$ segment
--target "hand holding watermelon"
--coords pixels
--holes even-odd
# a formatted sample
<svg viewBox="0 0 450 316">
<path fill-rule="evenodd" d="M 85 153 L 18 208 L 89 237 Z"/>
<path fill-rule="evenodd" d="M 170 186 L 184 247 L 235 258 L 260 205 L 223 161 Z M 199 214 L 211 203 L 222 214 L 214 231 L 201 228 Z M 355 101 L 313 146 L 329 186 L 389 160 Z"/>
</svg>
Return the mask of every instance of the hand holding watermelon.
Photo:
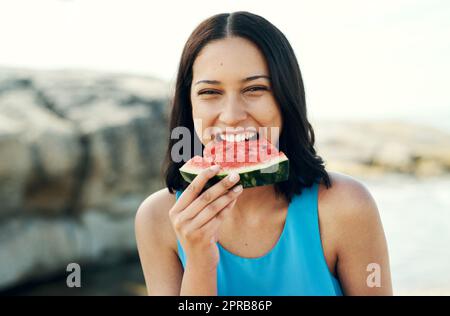
<svg viewBox="0 0 450 316">
<path fill-rule="evenodd" d="M 214 269 L 217 265 L 219 261 L 219 255 L 216 243 L 217 239 L 218 230 L 222 222 L 224 213 L 228 210 L 232 209 L 237 198 L 242 191 L 242 186 L 240 185 L 233 187 L 239 180 L 239 174 L 233 173 L 223 179 L 210 188 L 202 192 L 206 183 L 218 173 L 219 169 L 218 165 L 202 170 L 183 192 L 169 212 L 169 216 L 177 237 L 181 244 L 187 256 L 187 264 L 198 269 Z"/>
</svg>

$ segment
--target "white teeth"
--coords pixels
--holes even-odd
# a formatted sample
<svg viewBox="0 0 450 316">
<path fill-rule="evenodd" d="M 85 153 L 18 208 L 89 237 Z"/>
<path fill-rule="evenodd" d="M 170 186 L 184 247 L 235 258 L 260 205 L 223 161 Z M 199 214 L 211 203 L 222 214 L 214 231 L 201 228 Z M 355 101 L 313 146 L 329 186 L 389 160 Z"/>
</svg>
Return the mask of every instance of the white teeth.
<svg viewBox="0 0 450 316">
<path fill-rule="evenodd" d="M 254 139 L 256 135 L 256 133 L 254 132 L 244 132 L 246 133 L 236 134 L 219 134 L 218 138 L 220 139 L 218 140 L 229 142 L 239 142 Z"/>
<path fill-rule="evenodd" d="M 257 134 L 253 132 L 249 132 L 247 136 L 247 140 L 250 139 L 255 138 L 253 137 Z"/>
</svg>

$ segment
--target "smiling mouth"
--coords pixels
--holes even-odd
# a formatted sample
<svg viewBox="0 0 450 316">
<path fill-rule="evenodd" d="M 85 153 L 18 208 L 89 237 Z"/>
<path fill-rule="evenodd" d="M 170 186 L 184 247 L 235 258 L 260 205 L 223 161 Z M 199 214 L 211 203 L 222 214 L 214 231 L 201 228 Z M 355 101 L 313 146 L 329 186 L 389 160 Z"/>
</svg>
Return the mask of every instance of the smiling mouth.
<svg viewBox="0 0 450 316">
<path fill-rule="evenodd" d="M 256 132 L 252 131 L 253 132 L 247 132 L 232 134 L 222 133 L 218 133 L 214 139 L 218 142 L 222 141 L 231 142 L 240 142 L 245 141 L 258 140 L 260 135 Z"/>
</svg>

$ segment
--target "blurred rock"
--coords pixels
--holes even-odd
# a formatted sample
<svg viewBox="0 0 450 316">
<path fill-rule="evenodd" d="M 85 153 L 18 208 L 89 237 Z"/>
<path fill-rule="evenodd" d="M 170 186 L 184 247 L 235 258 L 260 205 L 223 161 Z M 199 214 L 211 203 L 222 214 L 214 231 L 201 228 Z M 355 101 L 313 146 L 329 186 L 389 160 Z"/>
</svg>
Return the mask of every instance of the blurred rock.
<svg viewBox="0 0 450 316">
<path fill-rule="evenodd" d="M 389 172 L 410 174 L 418 177 L 441 176 L 450 172 L 450 134 L 431 127 L 399 121 L 348 121 L 344 122 L 330 121 L 319 121 L 313 123 L 317 141 L 316 145 L 318 152 L 325 160 L 329 169 L 355 175 L 370 176 L 379 176 Z"/>
<path fill-rule="evenodd" d="M 77 218 L 63 217 L 52 218 L 34 217 L 35 216 L 15 218 L 0 223 L 0 284 L 4 287 L 10 285 L 32 280 L 39 280 L 56 275 L 64 275 L 68 264 L 72 262 L 79 263 L 82 269 L 90 264 L 99 264 L 103 265 L 116 263 L 123 257 L 136 254 L 136 249 L 134 233 L 134 216 L 130 215 L 118 217 L 109 216 L 103 212 L 91 210 Z"/>
<path fill-rule="evenodd" d="M 167 129 L 168 85 L 154 78 L 83 71 L 35 71 L 20 69 L 0 69 L 0 232 L 0 289 L 25 280 L 32 280 L 62 269 L 71 261 L 82 262 L 104 261 L 106 253 L 110 257 L 120 257 L 136 251 L 133 227 L 134 214 L 142 200 L 152 192 L 162 187 L 160 172 L 168 133 Z"/>
<path fill-rule="evenodd" d="M 14 122 L 17 126 L 14 138 L 17 143 L 21 144 L 21 153 L 12 153 L 2 141 L 0 142 L 1 158 L 0 173 L 9 173 L 8 178 L 17 180 L 11 195 L 3 193 L 9 207 L 2 207 L 2 214 L 15 213 L 19 210 L 25 212 L 59 213 L 70 207 L 72 193 L 76 184 L 76 173 L 81 154 L 81 148 L 79 140 L 80 136 L 73 122 L 67 120 L 55 115 L 47 108 L 40 106 L 33 91 L 20 89 L 12 90 L 0 94 L 0 114 L 3 118 Z M 7 185 L 1 186 L 5 189 L 10 190 Z M 10 157 L 6 157 L 9 153 Z M 16 165 L 21 161 L 20 165 Z"/>
<path fill-rule="evenodd" d="M 0 152 L 1 156 L 0 163 L 0 197 L 1 201 L 0 218 L 7 213 L 12 212 L 23 203 L 24 188 L 25 188 L 28 175 L 31 170 L 31 157 L 26 143 L 21 137 L 21 133 L 23 129 L 23 125 L 12 119 L 0 115 Z"/>
</svg>

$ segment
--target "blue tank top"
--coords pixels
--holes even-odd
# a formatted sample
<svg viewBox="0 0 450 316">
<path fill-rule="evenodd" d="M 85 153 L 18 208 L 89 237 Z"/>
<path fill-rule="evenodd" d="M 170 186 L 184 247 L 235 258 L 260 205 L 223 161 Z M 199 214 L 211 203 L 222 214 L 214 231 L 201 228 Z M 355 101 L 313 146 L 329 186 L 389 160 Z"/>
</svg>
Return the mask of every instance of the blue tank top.
<svg viewBox="0 0 450 316">
<path fill-rule="evenodd" d="M 283 230 L 276 244 L 271 250 L 261 257 L 251 258 L 242 257 L 230 252 L 217 242 L 220 257 L 217 269 L 217 292 L 219 296 L 235 295 L 240 296 L 261 296 L 282 295 L 291 296 L 316 295 L 321 296 L 342 295 L 340 283 L 329 270 L 324 255 L 320 236 L 318 214 L 318 183 L 314 183 L 311 187 L 303 189 L 303 193 L 294 196 L 289 205 Z M 178 254 L 184 269 L 186 262 L 185 254 L 179 241 L 177 239 Z M 182 192 L 176 191 L 176 199 Z"/>
</svg>

